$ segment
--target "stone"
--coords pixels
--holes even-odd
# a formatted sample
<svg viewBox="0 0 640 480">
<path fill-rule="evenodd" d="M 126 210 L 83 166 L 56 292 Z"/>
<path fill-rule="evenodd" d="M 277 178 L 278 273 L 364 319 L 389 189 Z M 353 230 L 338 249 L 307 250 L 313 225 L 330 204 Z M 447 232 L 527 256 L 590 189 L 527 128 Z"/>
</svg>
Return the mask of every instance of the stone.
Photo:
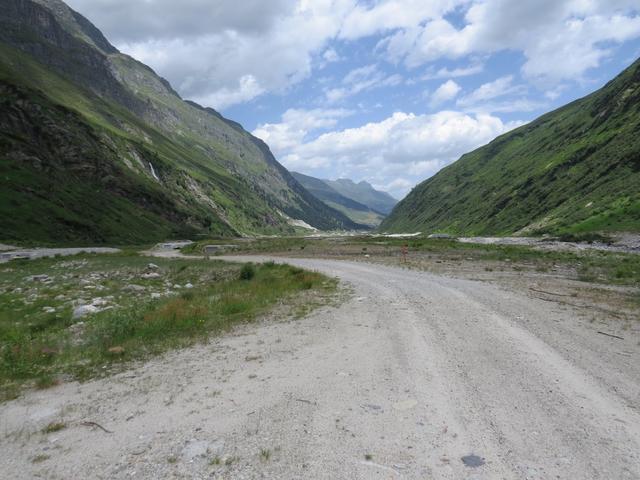
<svg viewBox="0 0 640 480">
<path fill-rule="evenodd" d="M 146 290 L 146 287 L 139 285 L 133 284 L 129 284 L 122 288 L 122 291 L 129 292 L 142 292 Z"/>
<path fill-rule="evenodd" d="M 44 306 L 42 310 L 46 313 L 54 313 L 56 311 L 55 308 L 54 308 L 50 306 Z"/>
<path fill-rule="evenodd" d="M 101 310 L 99 308 L 93 305 L 80 305 L 74 309 L 72 316 L 73 319 L 79 319 L 92 314 L 97 313 Z"/>
<path fill-rule="evenodd" d="M 416 400 L 412 399 L 408 399 L 408 400 L 401 401 L 394 404 L 393 403 L 393 408 L 400 411 L 407 410 L 411 409 L 417 406 L 418 402 Z"/>
<path fill-rule="evenodd" d="M 153 263 L 149 263 L 147 266 L 147 269 L 151 270 L 155 270 L 159 269 L 159 266 Z"/>
<path fill-rule="evenodd" d="M 190 283 L 188 283 L 184 285 L 184 288 L 189 289 L 191 289 L 195 287 Z"/>
<path fill-rule="evenodd" d="M 186 461 L 193 462 L 196 458 L 208 456 L 209 450 L 209 442 L 205 441 L 198 441 L 194 439 L 188 441 L 182 451 L 182 458 Z"/>
<path fill-rule="evenodd" d="M 109 348 L 108 351 L 111 354 L 117 355 L 121 355 L 125 353 L 125 351 L 124 347 L 120 346 L 116 346 Z"/>
<path fill-rule="evenodd" d="M 42 275 L 33 275 L 25 278 L 26 281 L 38 281 L 43 282 L 51 280 L 49 276 L 45 274 L 40 274 Z"/>
<path fill-rule="evenodd" d="M 150 273 L 145 273 L 141 275 L 141 278 L 146 279 L 153 279 L 160 278 L 161 276 L 159 273 L 155 272 L 148 272 Z"/>
</svg>

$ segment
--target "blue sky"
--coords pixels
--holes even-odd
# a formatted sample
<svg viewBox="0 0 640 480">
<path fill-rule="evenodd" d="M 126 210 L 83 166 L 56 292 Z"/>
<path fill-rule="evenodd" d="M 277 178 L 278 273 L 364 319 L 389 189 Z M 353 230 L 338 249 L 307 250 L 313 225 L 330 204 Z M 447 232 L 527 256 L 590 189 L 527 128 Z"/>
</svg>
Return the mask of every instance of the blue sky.
<svg viewBox="0 0 640 480">
<path fill-rule="evenodd" d="M 267 142 L 278 159 L 289 169 L 324 178 L 344 177 L 366 181 L 401 198 L 414 186 L 464 154 L 505 132 L 563 104 L 594 91 L 640 57 L 640 15 L 637 0 L 387 0 L 369 1 L 347 0 L 182 0 L 69 0 L 69 4 L 93 21 L 118 48 L 146 63 L 168 79 L 182 96 L 221 111 Z"/>
</svg>

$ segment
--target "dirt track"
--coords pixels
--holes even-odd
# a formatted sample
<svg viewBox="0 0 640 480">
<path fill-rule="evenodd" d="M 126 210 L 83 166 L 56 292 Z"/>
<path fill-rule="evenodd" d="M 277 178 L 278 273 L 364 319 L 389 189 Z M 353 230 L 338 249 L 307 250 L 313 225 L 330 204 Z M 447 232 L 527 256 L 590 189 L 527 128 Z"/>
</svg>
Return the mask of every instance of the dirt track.
<svg viewBox="0 0 640 480">
<path fill-rule="evenodd" d="M 326 307 L 303 319 L 287 322 L 270 321 L 238 329 L 236 333 L 202 346 L 170 354 L 113 377 L 84 384 L 68 384 L 0 405 L 0 463 L 7 478 L 193 478 L 251 478 L 582 479 L 640 479 L 640 335 L 637 328 L 626 331 L 622 340 L 598 334 L 597 329 L 568 306 L 519 295 L 492 285 L 371 264 L 305 259 L 287 262 L 338 276 L 353 287 L 353 296 L 338 308 Z M 66 429 L 46 435 L 39 432 L 45 424 L 59 420 L 69 423 Z M 114 433 L 81 424 L 85 421 L 95 421 Z M 466 466 L 462 459 L 481 460 L 478 467 Z M 34 464 L 38 454 L 50 457 Z"/>
</svg>

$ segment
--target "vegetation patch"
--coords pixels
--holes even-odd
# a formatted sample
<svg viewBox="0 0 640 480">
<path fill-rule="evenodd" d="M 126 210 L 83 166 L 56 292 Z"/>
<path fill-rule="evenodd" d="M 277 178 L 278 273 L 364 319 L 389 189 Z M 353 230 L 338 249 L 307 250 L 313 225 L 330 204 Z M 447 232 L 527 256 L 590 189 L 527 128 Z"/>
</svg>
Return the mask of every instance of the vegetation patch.
<svg viewBox="0 0 640 480">
<path fill-rule="evenodd" d="M 83 255 L 64 259 L 54 258 L 29 261 L 14 261 L 0 266 L 0 381 L 1 399 L 15 398 L 22 386 L 29 385 L 46 388 L 56 384 L 61 378 L 84 379 L 115 370 L 129 361 L 144 358 L 173 348 L 187 346 L 228 330 L 237 324 L 249 322 L 277 306 L 296 303 L 293 298 L 311 291 L 317 299 L 326 298 L 334 292 L 337 282 L 319 274 L 275 263 L 242 265 L 216 261 L 204 262 L 150 258 L 121 254 L 111 255 Z M 297 313 L 295 308 L 282 314 Z"/>
</svg>

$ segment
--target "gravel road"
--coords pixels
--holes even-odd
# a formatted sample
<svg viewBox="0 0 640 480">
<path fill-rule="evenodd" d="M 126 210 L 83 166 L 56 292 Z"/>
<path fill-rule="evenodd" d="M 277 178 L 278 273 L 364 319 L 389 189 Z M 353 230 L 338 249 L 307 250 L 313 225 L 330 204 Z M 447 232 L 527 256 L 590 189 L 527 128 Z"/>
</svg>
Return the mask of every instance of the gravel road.
<svg viewBox="0 0 640 480">
<path fill-rule="evenodd" d="M 300 320 L 271 320 L 243 327 L 208 344 L 168 354 L 114 376 L 81 384 L 69 383 L 0 405 L 0 461 L 6 478 L 131 478 L 478 479 L 640 479 L 640 336 L 638 329 L 626 331 L 622 340 L 597 334 L 598 329 L 569 306 L 539 300 L 487 284 L 376 265 L 325 260 L 293 260 L 287 262 L 337 276 L 353 290 L 349 299 L 338 307 L 325 307 Z M 68 427 L 55 433 L 40 433 L 52 421 L 64 421 Z M 97 422 L 112 433 L 82 422 Z"/>
</svg>

